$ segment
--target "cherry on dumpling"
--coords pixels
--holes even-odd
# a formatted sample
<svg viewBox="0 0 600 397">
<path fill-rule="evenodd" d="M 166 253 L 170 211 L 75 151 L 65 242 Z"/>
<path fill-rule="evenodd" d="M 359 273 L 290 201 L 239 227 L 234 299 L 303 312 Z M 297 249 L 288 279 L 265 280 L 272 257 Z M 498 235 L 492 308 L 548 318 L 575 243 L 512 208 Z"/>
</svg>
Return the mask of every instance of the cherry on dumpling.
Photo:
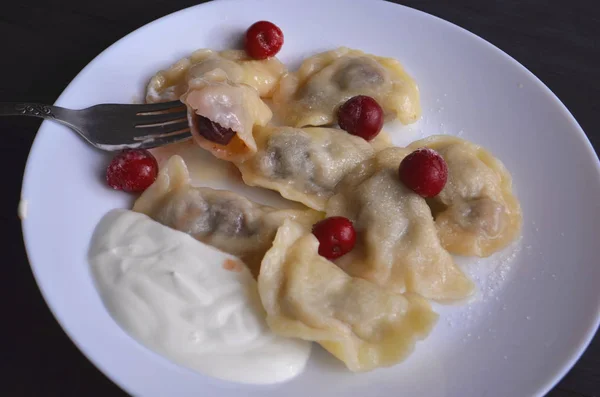
<svg viewBox="0 0 600 397">
<path fill-rule="evenodd" d="M 362 95 L 358 95 L 349 99 L 338 109 L 338 123 L 340 128 L 353 135 L 361 137 L 367 141 L 374 139 L 378 135 L 382 128 L 384 120 L 383 110 L 376 100 L 371 97 Z"/>
<path fill-rule="evenodd" d="M 443 189 L 446 184 L 448 176 L 448 168 L 446 163 L 442 156 L 434 150 L 427 148 L 420 148 L 411 153 L 403 159 L 399 167 L 399 177 L 406 187 L 425 198 L 433 197 L 439 194 Z"/>
<path fill-rule="evenodd" d="M 339 216 L 334 216 L 323 220 L 317 223 L 313 227 L 312 232 L 319 241 L 319 247 L 318 254 L 330 260 L 338 258 L 351 251 L 355 245 L 356 239 L 356 233 L 352 223 L 349 219 Z"/>
</svg>

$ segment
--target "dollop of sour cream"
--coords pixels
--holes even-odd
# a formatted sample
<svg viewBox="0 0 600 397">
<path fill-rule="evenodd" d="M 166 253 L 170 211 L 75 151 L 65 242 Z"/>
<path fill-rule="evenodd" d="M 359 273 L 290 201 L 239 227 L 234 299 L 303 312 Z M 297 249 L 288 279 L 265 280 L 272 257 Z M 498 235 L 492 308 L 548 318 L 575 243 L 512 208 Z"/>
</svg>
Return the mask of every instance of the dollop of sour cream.
<svg viewBox="0 0 600 397">
<path fill-rule="evenodd" d="M 127 332 L 143 344 L 174 362 L 207 375 L 226 380 L 246 383 L 265 384 L 281 382 L 292 378 L 302 372 L 310 354 L 310 342 L 280 337 L 271 332 L 265 322 L 265 314 L 260 302 L 256 282 L 247 269 L 237 258 L 197 241 L 187 234 L 163 226 L 145 215 L 126 210 L 113 210 L 103 217 L 94 234 L 89 255 L 89 259 L 97 287 L 105 305 L 115 320 Z"/>
</svg>

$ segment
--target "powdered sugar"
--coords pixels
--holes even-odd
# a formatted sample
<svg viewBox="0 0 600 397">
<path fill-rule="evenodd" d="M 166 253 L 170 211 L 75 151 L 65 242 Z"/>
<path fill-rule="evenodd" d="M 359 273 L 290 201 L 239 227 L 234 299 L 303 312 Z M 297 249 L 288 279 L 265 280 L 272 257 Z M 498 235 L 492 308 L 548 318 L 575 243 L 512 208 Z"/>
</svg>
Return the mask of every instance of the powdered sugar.
<svg viewBox="0 0 600 397">
<path fill-rule="evenodd" d="M 487 258 L 479 258 L 455 257 L 455 261 L 477 286 L 477 292 L 466 302 L 459 302 L 460 305 L 449 306 L 436 305 L 436 309 L 445 320 L 446 326 L 450 328 L 459 327 L 465 329 L 462 339 L 465 343 L 473 339 L 481 339 L 482 335 L 468 331 L 473 328 L 485 318 L 493 317 L 499 311 L 507 311 L 507 306 L 502 301 L 502 293 L 504 288 L 514 274 L 516 259 L 523 250 L 521 237 L 505 249 Z M 495 338 L 495 328 L 488 327 L 487 332 L 491 334 L 492 338 Z"/>
</svg>

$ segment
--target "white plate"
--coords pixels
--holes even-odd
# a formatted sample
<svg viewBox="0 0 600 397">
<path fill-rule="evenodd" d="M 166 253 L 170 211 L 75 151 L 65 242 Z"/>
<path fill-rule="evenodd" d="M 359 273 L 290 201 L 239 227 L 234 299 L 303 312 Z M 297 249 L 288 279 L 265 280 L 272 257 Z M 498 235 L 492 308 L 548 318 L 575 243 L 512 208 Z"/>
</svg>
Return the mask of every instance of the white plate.
<svg viewBox="0 0 600 397">
<path fill-rule="evenodd" d="M 513 175 L 524 213 L 523 240 L 503 254 L 467 266 L 483 289 L 478 300 L 466 306 L 436 307 L 442 316 L 432 335 L 401 365 L 364 374 L 351 374 L 320 349 L 315 349 L 306 373 L 289 383 L 267 387 L 248 387 L 214 380 L 181 368 L 144 348 L 122 331 L 105 310 L 90 277 L 86 256 L 92 230 L 107 210 L 130 205 L 128 198 L 107 188 L 102 177 L 108 157 L 92 149 L 67 128 L 44 121 L 32 148 L 25 175 L 22 195 L 28 202 L 28 217 L 23 223 L 24 236 L 33 272 L 47 303 L 69 336 L 95 365 L 130 394 L 149 396 L 332 396 L 527 396 L 544 394 L 572 366 L 594 334 L 599 321 L 600 235 L 600 184 L 598 160 L 580 127 L 559 100 L 533 75 L 503 52 L 463 29 L 426 14 L 390 3 L 365 0 L 304 0 L 300 3 L 278 0 L 224 0 L 176 12 L 134 32 L 104 51 L 73 80 L 56 104 L 76 109 L 103 102 L 129 102 L 142 96 L 143 87 L 152 74 L 199 47 L 231 48 L 250 24 L 262 18 L 276 22 L 285 32 L 285 45 L 279 57 L 293 68 L 306 56 L 342 45 L 400 59 L 420 85 L 424 118 L 415 126 L 394 130 L 396 143 L 435 133 L 457 134 L 487 147 L 504 162 Z"/>
</svg>

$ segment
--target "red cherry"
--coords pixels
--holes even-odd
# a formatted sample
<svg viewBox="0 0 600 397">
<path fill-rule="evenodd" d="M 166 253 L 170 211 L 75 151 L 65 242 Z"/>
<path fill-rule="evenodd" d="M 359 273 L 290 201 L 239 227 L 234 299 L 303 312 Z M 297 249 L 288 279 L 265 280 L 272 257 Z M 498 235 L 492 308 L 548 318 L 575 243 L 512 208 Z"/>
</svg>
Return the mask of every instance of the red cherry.
<svg viewBox="0 0 600 397">
<path fill-rule="evenodd" d="M 376 100 L 368 96 L 360 95 L 351 98 L 342 105 L 338 111 L 338 121 L 339 127 L 353 135 L 360 136 L 368 142 L 377 136 L 381 130 L 384 122 L 383 111 L 381 107 Z"/>
<path fill-rule="evenodd" d="M 246 33 L 245 40 L 245 49 L 249 56 L 255 59 L 264 59 L 276 55 L 282 47 L 284 40 L 283 31 L 273 23 L 266 21 L 259 21 L 250 26 Z"/>
<path fill-rule="evenodd" d="M 448 168 L 444 159 L 434 150 L 427 148 L 420 148 L 411 153 L 403 159 L 399 167 L 399 175 L 400 179 L 405 185 L 416 193 L 425 198 L 433 197 L 439 194 L 445 186 L 448 176 Z"/>
<path fill-rule="evenodd" d="M 356 233 L 352 223 L 349 219 L 339 216 L 334 216 L 323 220 L 313 225 L 312 232 L 319 241 L 319 246 L 318 253 L 322 256 L 328 259 L 336 259 L 351 251 L 355 245 L 356 239 Z"/>
<path fill-rule="evenodd" d="M 158 173 L 158 164 L 154 156 L 148 150 L 142 149 L 125 150 L 114 157 L 106 170 L 106 179 L 109 186 L 116 190 L 122 190 L 128 192 L 142 192 L 147 188 L 156 180 Z"/>
</svg>

